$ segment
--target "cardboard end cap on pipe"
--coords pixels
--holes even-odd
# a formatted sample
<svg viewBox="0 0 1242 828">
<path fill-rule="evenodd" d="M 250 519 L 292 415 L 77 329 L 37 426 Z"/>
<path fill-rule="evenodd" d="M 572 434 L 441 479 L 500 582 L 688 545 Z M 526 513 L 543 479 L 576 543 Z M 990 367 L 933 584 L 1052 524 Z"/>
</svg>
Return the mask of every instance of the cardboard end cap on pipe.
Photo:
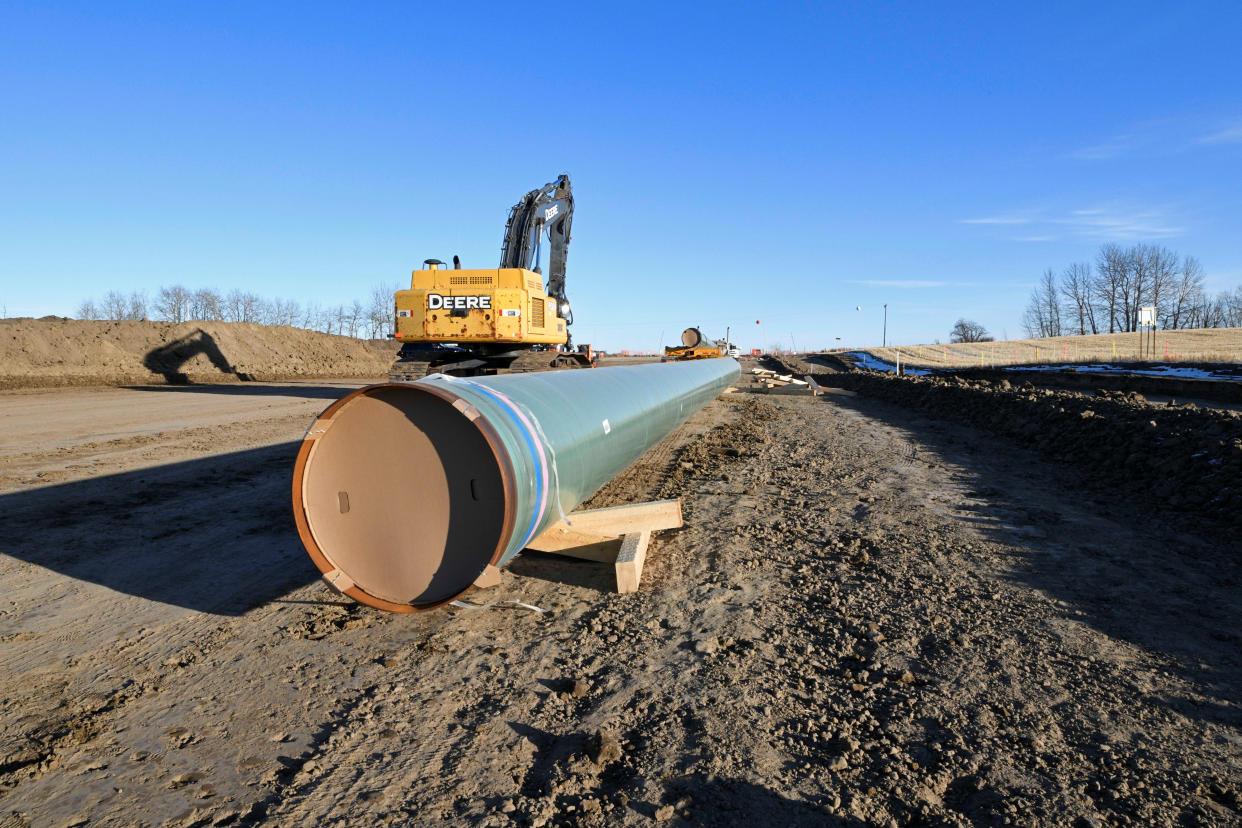
<svg viewBox="0 0 1242 828">
<path fill-rule="evenodd" d="M 370 386 L 347 395 L 326 410 L 307 434 L 295 463 L 292 496 L 295 519 L 301 540 L 318 568 L 341 591 L 360 602 L 389 611 L 408 612 L 439 607 L 466 592 L 488 565 L 498 563 L 515 519 L 509 504 L 513 486 L 508 465 L 500 461 L 502 446 L 489 424 L 443 389 L 420 383 Z"/>
</svg>

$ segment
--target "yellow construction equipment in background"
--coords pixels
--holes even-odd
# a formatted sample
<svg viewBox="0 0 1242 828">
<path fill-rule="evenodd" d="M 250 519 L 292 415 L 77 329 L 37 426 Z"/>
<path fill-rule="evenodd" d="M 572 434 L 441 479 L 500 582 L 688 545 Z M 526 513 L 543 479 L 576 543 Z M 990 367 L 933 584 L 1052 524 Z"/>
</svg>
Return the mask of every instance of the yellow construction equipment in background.
<svg viewBox="0 0 1242 828">
<path fill-rule="evenodd" d="M 715 358 L 727 356 L 727 345 L 705 339 L 698 328 L 692 327 L 684 330 L 681 337 L 682 346 L 666 346 L 662 361 L 682 361 Z"/>
<path fill-rule="evenodd" d="M 395 338 L 402 343 L 401 351 L 389 374 L 393 381 L 417 380 L 429 372 L 449 373 L 463 376 L 549 369 L 591 367 L 594 358 L 589 345 L 572 348 L 569 327 L 574 319 L 565 291 L 565 271 L 574 203 L 568 177 L 563 175 L 553 182 L 529 193 L 510 210 L 498 269 L 462 269 L 455 255 L 453 269 L 436 259 L 425 260 L 423 269 L 413 271 L 410 289 L 395 292 Z M 549 272 L 546 289 L 540 261 L 541 242 L 547 235 Z"/>
<path fill-rule="evenodd" d="M 467 347 L 473 343 L 564 344 L 568 338 L 565 320 L 558 315 L 556 301 L 547 295 L 540 274 L 522 268 L 474 269 L 447 269 L 437 260 L 427 260 L 424 269 L 412 271 L 411 289 L 396 292 L 396 338 L 405 343 L 455 343 Z"/>
</svg>

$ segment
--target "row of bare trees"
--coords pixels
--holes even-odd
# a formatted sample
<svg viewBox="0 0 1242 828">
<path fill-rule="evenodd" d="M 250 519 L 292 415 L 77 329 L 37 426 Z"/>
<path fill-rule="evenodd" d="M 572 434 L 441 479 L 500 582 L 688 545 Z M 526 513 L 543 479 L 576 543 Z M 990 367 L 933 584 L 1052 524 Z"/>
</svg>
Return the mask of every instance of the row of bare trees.
<svg viewBox="0 0 1242 828">
<path fill-rule="evenodd" d="M 1242 327 L 1242 286 L 1213 296 L 1206 291 L 1203 267 L 1194 256 L 1182 256 L 1159 245 L 1137 244 L 1127 247 L 1111 243 L 1102 245 L 1094 262 L 1074 262 L 1057 274 L 1051 269 L 1046 270 L 1032 293 L 1022 319 L 1028 338 L 1136 331 L 1138 327 L 1141 307 L 1155 307 L 1157 325 L 1163 329 Z"/>
<path fill-rule="evenodd" d="M 393 332 L 393 295 L 396 288 L 389 285 L 375 285 L 365 305 L 359 299 L 348 305 L 329 307 L 283 299 L 267 299 L 256 294 L 238 289 L 225 293 L 209 288 L 191 290 L 181 285 L 160 287 L 153 298 L 140 290 L 127 294 L 114 290 L 108 292 L 97 302 L 93 299 L 82 302 L 77 313 L 77 318 L 91 320 L 156 320 L 177 323 L 192 321 L 250 322 L 267 325 L 296 327 L 358 338 L 385 338 Z"/>
</svg>

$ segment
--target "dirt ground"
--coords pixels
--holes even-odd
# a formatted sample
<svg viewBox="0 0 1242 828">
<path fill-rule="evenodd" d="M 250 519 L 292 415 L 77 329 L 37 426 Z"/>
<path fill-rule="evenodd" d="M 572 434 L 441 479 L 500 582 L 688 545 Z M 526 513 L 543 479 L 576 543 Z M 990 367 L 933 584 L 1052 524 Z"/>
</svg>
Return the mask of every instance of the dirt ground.
<svg viewBox="0 0 1242 828">
<path fill-rule="evenodd" d="M 500 588 L 468 594 L 469 601 L 519 600 L 548 610 L 542 614 L 510 605 L 394 616 L 359 607 L 327 590 L 298 543 L 287 502 L 293 454 L 309 419 L 349 382 L 0 393 L 0 502 L 6 530 L 0 538 L 0 826 L 300 824 L 643 825 L 658 822 L 721 825 L 1236 825 L 1242 822 L 1242 599 L 1237 586 L 1237 535 L 1221 535 L 1208 498 L 1163 515 L 1029 441 L 903 398 L 835 387 L 827 395 L 736 393 L 719 398 L 594 497 L 589 506 L 681 496 L 687 528 L 656 535 L 638 594 L 615 595 L 607 566 L 527 552 L 510 567 Z"/>
</svg>

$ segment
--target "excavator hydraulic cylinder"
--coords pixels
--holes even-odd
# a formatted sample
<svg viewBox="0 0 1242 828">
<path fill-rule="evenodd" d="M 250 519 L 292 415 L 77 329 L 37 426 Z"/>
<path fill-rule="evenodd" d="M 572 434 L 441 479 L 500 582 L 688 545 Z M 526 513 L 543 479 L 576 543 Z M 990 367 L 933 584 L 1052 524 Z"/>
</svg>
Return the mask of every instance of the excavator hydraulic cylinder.
<svg viewBox="0 0 1242 828">
<path fill-rule="evenodd" d="M 309 554 L 328 582 L 360 602 L 391 611 L 408 612 L 440 606 L 466 592 L 489 565 L 504 566 L 534 538 L 563 517 L 738 379 L 739 367 L 734 359 L 720 359 L 468 378 L 434 375 L 416 382 L 376 385 L 354 391 L 328 407 L 310 427 L 296 460 L 291 491 L 298 532 Z"/>
</svg>

